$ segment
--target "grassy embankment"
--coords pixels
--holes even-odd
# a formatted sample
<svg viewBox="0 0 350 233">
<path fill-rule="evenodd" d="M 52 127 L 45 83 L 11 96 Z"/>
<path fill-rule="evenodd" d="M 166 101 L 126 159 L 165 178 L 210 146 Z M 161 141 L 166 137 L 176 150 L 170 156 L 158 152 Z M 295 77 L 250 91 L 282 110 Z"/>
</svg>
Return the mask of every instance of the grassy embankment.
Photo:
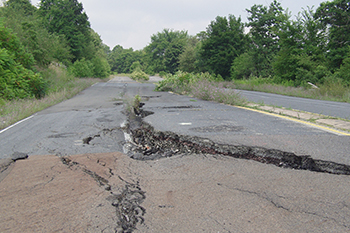
<svg viewBox="0 0 350 233">
<path fill-rule="evenodd" d="M 208 100 L 235 105 L 245 105 L 247 102 L 242 99 L 233 89 L 237 89 L 259 91 L 279 94 L 300 97 L 325 100 L 329 100 L 341 102 L 346 102 L 350 103 L 350 88 L 338 81 L 327 81 L 315 88 L 311 86 L 301 87 L 294 87 L 290 85 L 274 84 L 271 79 L 254 78 L 247 80 L 236 80 L 229 82 L 207 73 L 201 74 L 191 74 L 183 72 L 178 72 L 173 75 L 167 75 L 163 81 L 158 84 L 156 90 L 161 91 L 172 91 L 177 93 L 190 95 L 201 99 Z"/>
<path fill-rule="evenodd" d="M 31 115 L 48 107 L 56 104 L 70 98 L 74 96 L 83 90 L 95 83 L 101 81 L 101 79 L 91 78 L 75 78 L 69 74 L 65 69 L 53 66 L 51 66 L 46 70 L 41 72 L 48 84 L 48 88 L 45 97 L 40 99 L 26 99 L 14 100 L 8 101 L 0 99 L 0 129 L 3 129 L 12 124 Z"/>
<path fill-rule="evenodd" d="M 295 87 L 291 85 L 287 85 L 277 84 L 273 83 L 273 80 L 269 79 L 255 78 L 245 80 L 235 80 L 226 84 L 227 88 L 232 88 L 244 90 L 248 90 L 265 92 L 299 97 L 314 99 L 327 100 L 341 102 L 346 102 L 350 103 L 350 87 L 344 85 L 341 81 L 337 80 L 330 80 L 326 81 L 322 84 L 317 84 L 316 88 L 311 85 L 307 85 L 306 87 Z"/>
</svg>

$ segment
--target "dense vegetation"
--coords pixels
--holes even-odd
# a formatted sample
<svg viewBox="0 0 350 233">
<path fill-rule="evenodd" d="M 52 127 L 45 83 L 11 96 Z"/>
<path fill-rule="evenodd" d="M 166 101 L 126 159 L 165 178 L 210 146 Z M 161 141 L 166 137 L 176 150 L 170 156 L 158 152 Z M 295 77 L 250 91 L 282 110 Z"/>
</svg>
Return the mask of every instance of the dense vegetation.
<svg viewBox="0 0 350 233">
<path fill-rule="evenodd" d="M 316 9 L 309 8 L 301 12 L 294 18 L 275 0 L 266 6 L 257 4 L 247 9 L 248 17 L 245 24 L 239 16 L 217 16 L 206 29 L 194 36 L 188 35 L 187 31 L 180 31 L 165 29 L 151 36 L 151 43 L 141 50 L 135 50 L 117 45 L 111 50 L 103 44 L 99 35 L 91 29 L 87 14 L 84 12 L 83 5 L 76 0 L 42 0 L 38 8 L 31 5 L 30 0 L 7 0 L 0 9 L 0 99 L 7 100 L 23 98 L 41 98 L 53 89 L 48 70 L 52 65 L 67 70 L 70 75 L 77 77 L 107 77 L 111 71 L 115 73 L 133 73 L 132 78 L 139 80 L 147 80 L 147 75 L 159 74 L 160 75 L 171 74 L 175 77 L 184 77 L 175 73 L 179 71 L 201 75 L 207 73 L 215 77 L 241 84 L 245 82 L 252 86 L 256 83 L 271 84 L 281 84 L 285 86 L 308 87 L 308 82 L 318 85 L 324 85 L 349 88 L 350 83 L 350 3 L 346 0 L 335 0 L 321 3 Z"/>
<path fill-rule="evenodd" d="M 53 73 L 47 70 L 51 69 L 55 70 L 51 64 L 68 70 L 71 75 L 77 77 L 97 77 L 101 78 L 109 76 L 110 68 L 107 59 L 106 47 L 102 42 L 99 35 L 90 28 L 90 23 L 81 3 L 76 0 L 41 0 L 39 8 L 34 7 L 29 0 L 7 0 L 0 9 L 0 103 L 7 100 L 13 100 L 27 98 L 41 98 L 56 88 L 54 79 L 50 79 Z"/>
<path fill-rule="evenodd" d="M 268 6 L 260 5 L 253 5 L 248 11 L 247 23 L 243 23 L 241 18 L 230 15 L 226 17 L 218 16 L 210 23 L 205 31 L 200 32 L 195 36 L 188 35 L 186 31 L 177 31 L 166 29 L 151 36 L 151 43 L 140 51 L 135 51 L 116 46 L 108 56 L 112 71 L 120 73 L 129 73 L 131 64 L 137 61 L 141 64 L 142 70 L 149 74 L 158 73 L 162 75 L 166 73 L 174 74 L 179 70 L 192 73 L 208 72 L 216 75 L 220 75 L 226 80 L 233 80 L 264 79 L 266 83 L 278 83 L 287 86 L 300 86 L 307 87 L 309 82 L 319 85 L 326 83 L 337 83 L 348 87 L 350 83 L 350 4 L 348 0 L 337 0 L 321 3 L 317 9 L 309 8 L 302 11 L 293 20 L 290 13 L 284 9 L 278 1 L 274 0 Z"/>
</svg>

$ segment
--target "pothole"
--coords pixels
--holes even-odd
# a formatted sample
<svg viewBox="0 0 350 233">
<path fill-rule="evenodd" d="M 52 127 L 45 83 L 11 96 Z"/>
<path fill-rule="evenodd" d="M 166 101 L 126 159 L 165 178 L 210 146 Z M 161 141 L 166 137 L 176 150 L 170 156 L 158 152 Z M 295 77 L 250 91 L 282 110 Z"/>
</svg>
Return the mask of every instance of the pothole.
<svg viewBox="0 0 350 233">
<path fill-rule="evenodd" d="M 209 139 L 195 136 L 181 135 L 168 131 L 163 132 L 154 129 L 154 127 L 142 120 L 142 114 L 136 115 L 130 113 L 128 117 L 128 121 L 123 129 L 128 138 L 127 142 L 124 146 L 124 152 L 128 154 L 131 158 L 139 160 L 153 160 L 173 156 L 179 154 L 208 154 L 228 156 L 236 158 L 254 160 L 262 163 L 271 164 L 284 168 L 306 170 L 318 172 L 323 172 L 341 175 L 350 175 L 350 165 L 336 163 L 331 161 L 315 160 L 308 155 L 300 156 L 293 153 L 274 149 L 269 149 L 261 147 L 239 146 L 224 144 L 219 144 L 214 142 Z M 214 130 L 224 130 L 225 126 L 213 126 L 215 127 L 193 128 L 196 130 L 212 130 L 212 132 L 217 132 Z M 242 128 L 236 127 L 229 127 L 228 130 L 242 130 Z M 177 108 L 182 106 L 173 106 Z"/>
</svg>

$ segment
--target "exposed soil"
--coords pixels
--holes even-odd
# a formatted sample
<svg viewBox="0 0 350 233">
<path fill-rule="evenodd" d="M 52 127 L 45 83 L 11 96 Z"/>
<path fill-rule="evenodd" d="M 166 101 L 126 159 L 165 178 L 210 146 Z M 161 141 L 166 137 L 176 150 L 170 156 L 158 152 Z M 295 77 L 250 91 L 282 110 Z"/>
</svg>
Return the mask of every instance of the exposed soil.
<svg viewBox="0 0 350 233">
<path fill-rule="evenodd" d="M 111 191 L 112 187 L 108 179 L 101 176 L 95 172 L 89 169 L 84 165 L 72 160 L 68 157 L 61 157 L 60 159 L 62 163 L 69 167 L 71 169 L 79 169 L 83 172 L 92 177 L 99 186 L 104 188 L 109 194 L 107 200 L 111 202 L 111 205 L 115 207 L 115 211 L 117 219 L 115 228 L 115 232 L 125 233 L 132 232 L 136 229 L 137 224 L 141 224 L 145 221 L 143 217 L 146 212 L 145 208 L 142 207 L 141 204 L 146 198 L 144 190 L 142 191 L 138 183 L 131 183 L 125 180 L 119 176 L 117 177 L 126 185 L 119 193 L 115 193 Z M 110 175 L 113 176 L 114 175 L 110 169 Z"/>
</svg>

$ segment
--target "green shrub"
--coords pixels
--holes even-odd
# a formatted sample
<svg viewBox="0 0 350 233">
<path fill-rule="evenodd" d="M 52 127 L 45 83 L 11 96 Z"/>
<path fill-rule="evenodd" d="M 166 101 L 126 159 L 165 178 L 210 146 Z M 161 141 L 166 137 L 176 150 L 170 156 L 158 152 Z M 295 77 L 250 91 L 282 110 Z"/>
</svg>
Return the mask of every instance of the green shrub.
<svg viewBox="0 0 350 233">
<path fill-rule="evenodd" d="M 76 77 L 81 77 L 79 78 L 88 77 L 93 77 L 93 72 L 94 66 L 91 61 L 87 60 L 84 59 L 86 58 L 83 58 L 80 60 L 75 61 L 73 65 L 69 67 L 70 72 Z"/>
<path fill-rule="evenodd" d="M 46 83 L 39 74 L 33 72 L 30 68 L 34 63 L 34 60 L 32 55 L 26 52 L 16 36 L 12 32 L 10 29 L 4 27 L 0 20 L 0 47 L 1 45 L 0 54 L 0 98 L 10 100 L 14 99 L 29 98 L 35 97 L 40 98 L 44 96 L 46 91 Z"/>
<path fill-rule="evenodd" d="M 200 80 L 205 80 L 217 82 L 218 81 L 224 81 L 224 79 L 219 75 L 215 75 L 205 72 L 207 73 L 198 73 L 198 74 L 183 72 L 184 71 L 179 71 L 174 74 L 169 74 L 165 75 L 163 80 L 157 83 L 156 90 L 159 91 L 173 91 L 177 93 L 185 93 L 190 91 L 190 85 L 199 81 Z"/>
<path fill-rule="evenodd" d="M 248 78 L 252 75 L 254 67 L 253 60 L 251 56 L 247 53 L 243 53 L 233 61 L 231 68 L 231 75 L 232 79 L 244 79 Z"/>
<path fill-rule="evenodd" d="M 159 72 L 159 76 L 163 78 L 164 77 L 168 74 L 164 71 L 160 71 L 162 72 Z"/>
<path fill-rule="evenodd" d="M 130 78 L 134 79 L 132 80 L 141 81 L 147 81 L 149 80 L 149 76 L 144 72 L 142 71 L 140 67 L 139 67 L 135 69 L 130 76 Z"/>
<path fill-rule="evenodd" d="M 106 59 L 102 57 L 98 57 L 98 56 L 92 59 L 93 71 L 93 76 L 99 78 L 105 78 L 109 76 L 110 74 L 110 66 L 107 60 L 108 59 Z"/>
<path fill-rule="evenodd" d="M 136 61 L 135 63 L 134 61 L 130 67 L 130 71 L 133 72 L 137 69 L 141 69 L 141 65 L 139 61 Z"/>
</svg>

